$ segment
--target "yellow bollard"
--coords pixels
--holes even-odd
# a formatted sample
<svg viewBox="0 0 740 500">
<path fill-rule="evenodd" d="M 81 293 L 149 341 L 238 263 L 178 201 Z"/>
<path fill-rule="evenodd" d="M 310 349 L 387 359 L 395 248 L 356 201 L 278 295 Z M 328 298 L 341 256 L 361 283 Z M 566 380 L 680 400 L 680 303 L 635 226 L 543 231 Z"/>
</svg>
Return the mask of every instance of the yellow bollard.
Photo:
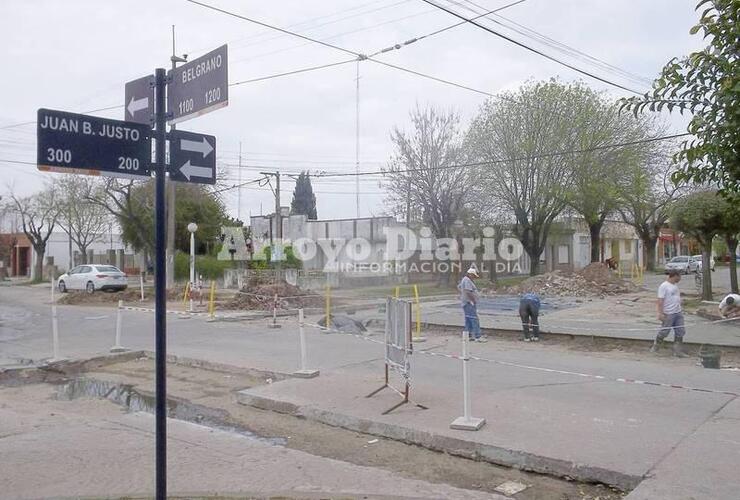
<svg viewBox="0 0 740 500">
<path fill-rule="evenodd" d="M 395 298 L 398 299 L 400 295 L 400 288 L 401 287 L 397 286 L 395 288 Z"/>
<path fill-rule="evenodd" d="M 326 322 L 325 325 L 327 329 L 330 329 L 331 321 L 331 313 L 330 315 L 331 307 L 331 297 L 330 286 L 327 284 L 325 288 L 325 318 Z"/>
<path fill-rule="evenodd" d="M 185 288 L 183 298 L 183 305 L 185 306 L 187 302 L 189 296 L 190 288 L 190 283 L 188 282 Z"/>
<path fill-rule="evenodd" d="M 215 307 L 215 281 L 213 281 L 212 280 L 210 289 L 209 306 L 208 305 L 209 312 L 209 316 L 211 319 L 214 317 Z"/>
<path fill-rule="evenodd" d="M 419 294 L 418 285 L 414 284 L 413 286 L 415 302 L 416 306 L 416 333 L 415 337 L 418 338 L 421 336 L 421 320 L 420 301 Z"/>
</svg>

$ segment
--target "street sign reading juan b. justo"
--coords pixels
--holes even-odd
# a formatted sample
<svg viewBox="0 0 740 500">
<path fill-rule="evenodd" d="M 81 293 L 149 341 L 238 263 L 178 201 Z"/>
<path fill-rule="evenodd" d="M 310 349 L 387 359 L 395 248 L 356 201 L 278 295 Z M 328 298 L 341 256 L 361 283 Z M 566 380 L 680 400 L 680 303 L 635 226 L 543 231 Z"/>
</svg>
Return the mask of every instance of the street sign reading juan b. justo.
<svg viewBox="0 0 740 500">
<path fill-rule="evenodd" d="M 94 175 L 104 175 L 120 177 L 150 177 L 151 167 L 151 128 L 146 125 L 46 109 L 38 109 L 37 128 L 37 163 L 39 170 Z"/>
</svg>

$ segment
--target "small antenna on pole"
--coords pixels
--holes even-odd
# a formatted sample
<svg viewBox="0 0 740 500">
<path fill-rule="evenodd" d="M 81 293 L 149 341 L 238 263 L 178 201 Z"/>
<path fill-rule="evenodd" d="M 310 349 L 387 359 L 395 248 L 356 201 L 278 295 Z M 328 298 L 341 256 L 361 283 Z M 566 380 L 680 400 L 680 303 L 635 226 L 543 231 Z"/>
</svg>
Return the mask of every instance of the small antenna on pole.
<svg viewBox="0 0 740 500">
<path fill-rule="evenodd" d="M 187 53 L 180 57 L 176 55 L 175 36 L 175 25 L 172 25 L 172 52 L 171 61 L 173 64 L 173 70 L 176 63 L 182 63 L 187 62 Z"/>
</svg>

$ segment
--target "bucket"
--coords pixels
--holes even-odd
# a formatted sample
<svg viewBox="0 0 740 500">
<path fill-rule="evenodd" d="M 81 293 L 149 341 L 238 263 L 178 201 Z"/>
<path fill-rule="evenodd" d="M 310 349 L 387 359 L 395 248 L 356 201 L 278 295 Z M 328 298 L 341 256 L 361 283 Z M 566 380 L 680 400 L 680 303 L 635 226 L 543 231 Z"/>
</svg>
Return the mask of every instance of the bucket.
<svg viewBox="0 0 740 500">
<path fill-rule="evenodd" d="M 715 369 L 719 369 L 720 367 L 721 352 L 717 347 L 704 345 L 700 348 L 699 356 L 701 363 L 704 368 Z"/>
</svg>

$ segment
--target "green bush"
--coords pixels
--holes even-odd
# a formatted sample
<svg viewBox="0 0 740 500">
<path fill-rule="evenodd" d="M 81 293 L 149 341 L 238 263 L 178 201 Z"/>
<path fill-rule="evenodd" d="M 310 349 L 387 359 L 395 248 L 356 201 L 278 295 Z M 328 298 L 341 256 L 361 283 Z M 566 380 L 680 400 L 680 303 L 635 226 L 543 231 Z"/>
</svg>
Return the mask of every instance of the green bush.
<svg viewBox="0 0 740 500">
<path fill-rule="evenodd" d="M 218 260 L 215 256 L 197 255 L 195 267 L 196 275 L 202 275 L 204 280 L 219 279 L 223 278 L 224 270 L 231 267 L 231 261 Z M 175 260 L 174 264 L 175 270 L 175 280 L 189 280 L 189 255 L 185 253 L 179 252 L 175 256 Z"/>
</svg>

